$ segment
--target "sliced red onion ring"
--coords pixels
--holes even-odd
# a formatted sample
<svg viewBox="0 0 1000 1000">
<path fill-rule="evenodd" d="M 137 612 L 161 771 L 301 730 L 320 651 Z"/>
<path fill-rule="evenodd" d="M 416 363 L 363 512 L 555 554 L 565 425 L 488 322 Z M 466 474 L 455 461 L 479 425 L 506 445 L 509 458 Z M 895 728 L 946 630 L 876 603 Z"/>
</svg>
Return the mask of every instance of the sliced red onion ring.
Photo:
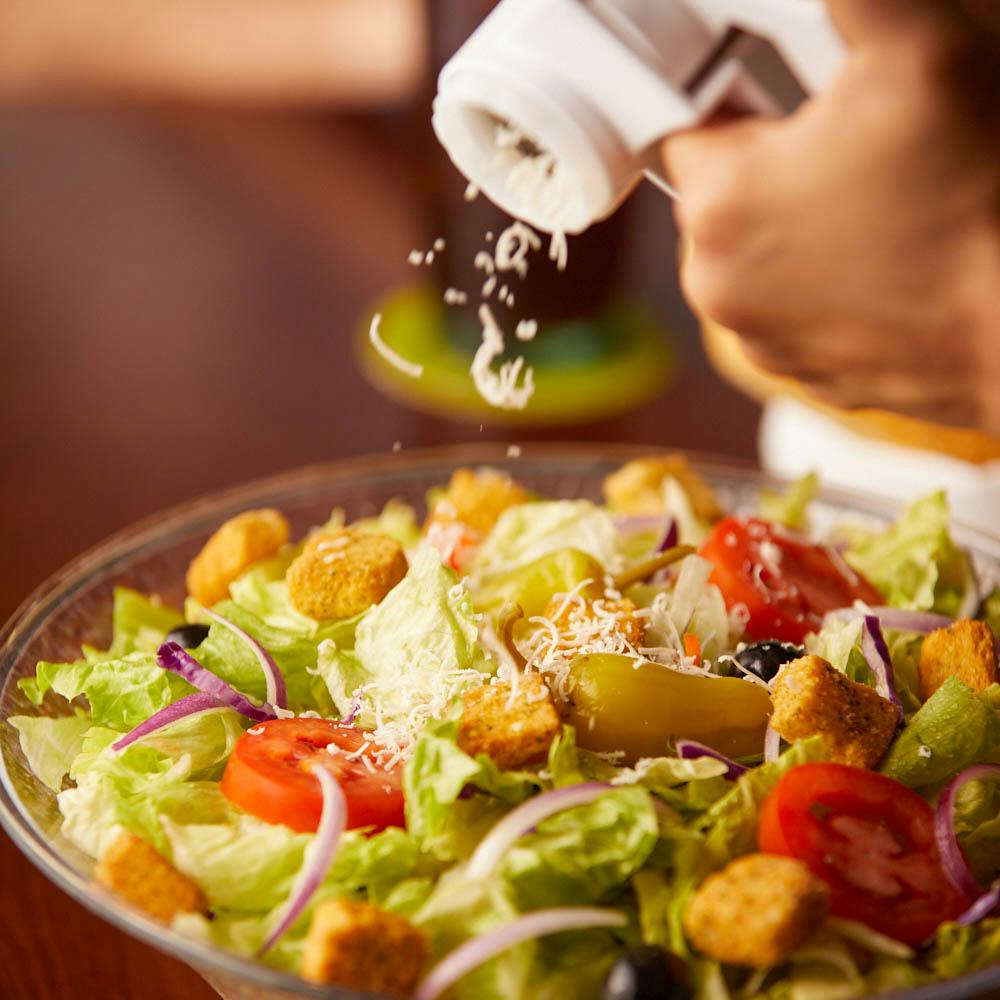
<svg viewBox="0 0 1000 1000">
<path fill-rule="evenodd" d="M 266 685 L 265 699 L 268 704 L 283 709 L 287 709 L 287 690 L 282 672 L 272 657 L 262 645 L 239 626 L 213 611 L 205 607 L 204 612 L 214 621 L 231 631 L 249 647 L 258 661 L 264 674 Z"/>
<path fill-rule="evenodd" d="M 245 696 L 203 666 L 176 642 L 165 642 L 158 650 L 157 659 L 160 666 L 165 670 L 179 675 L 200 691 L 212 696 L 220 702 L 256 722 L 270 721 L 276 718 L 275 710 L 268 704 L 257 707 Z"/>
<path fill-rule="evenodd" d="M 778 759 L 780 755 L 780 748 L 781 738 L 779 733 L 768 723 L 765 733 L 764 743 L 763 758 L 765 762 L 772 762 Z"/>
<path fill-rule="evenodd" d="M 198 693 L 183 697 L 157 712 L 118 740 L 112 746 L 113 751 L 119 752 L 131 745 L 144 739 L 155 732 L 192 715 L 227 707 L 210 694 Z"/>
<path fill-rule="evenodd" d="M 829 613 L 835 617 L 846 620 L 874 616 L 878 618 L 883 628 L 891 631 L 908 632 L 919 634 L 927 634 L 940 628 L 946 628 L 954 624 L 954 619 L 936 613 L 913 611 L 882 606 L 868 608 L 855 606 L 838 609 Z"/>
<path fill-rule="evenodd" d="M 662 531 L 666 530 L 665 516 L 661 514 L 651 514 L 649 515 L 623 515 L 615 518 L 615 525 L 619 533 L 627 535 L 647 531 Z"/>
<path fill-rule="evenodd" d="M 967 782 L 975 780 L 989 780 L 1000 781 L 1000 765 L 983 764 L 970 767 L 961 772 L 947 784 L 940 794 L 935 814 L 935 839 L 945 873 L 956 889 L 966 895 L 977 900 L 984 895 L 984 890 L 974 878 L 960 847 L 954 828 L 954 808 L 958 792 Z"/>
<path fill-rule="evenodd" d="M 1000 879 L 996 879 L 990 890 L 982 895 L 966 912 L 956 919 L 957 924 L 970 926 L 993 914 L 1000 906 Z"/>
<path fill-rule="evenodd" d="M 318 766 L 311 770 L 320 783 L 323 799 L 321 818 L 314 840 L 308 845 L 304 854 L 302 866 L 294 882 L 288 898 L 281 911 L 275 926 L 257 953 L 257 958 L 268 951 L 292 925 L 302 912 L 325 877 L 333 860 L 339 842 L 346 827 L 347 808 L 345 796 L 338 782 L 326 768 Z"/>
<path fill-rule="evenodd" d="M 467 873 L 471 878 L 483 878 L 489 876 L 509 848 L 521 837 L 551 815 L 574 807 L 589 804 L 613 787 L 605 783 L 591 782 L 563 787 L 531 798 L 513 810 L 497 823 L 479 844 L 468 862 Z"/>
<path fill-rule="evenodd" d="M 434 1000 L 468 973 L 503 952 L 516 945 L 541 936 L 577 929 L 604 927 L 612 928 L 625 926 L 627 922 L 625 915 L 615 910 L 586 907 L 568 907 L 535 911 L 468 941 L 456 948 L 437 964 L 417 987 L 413 1000 Z"/>
<path fill-rule="evenodd" d="M 691 760 L 707 757 L 724 763 L 727 767 L 727 773 L 723 776 L 729 780 L 734 780 L 747 771 L 747 767 L 732 760 L 704 744 L 694 741 L 682 739 L 676 742 L 676 750 L 679 758 Z"/>
<path fill-rule="evenodd" d="M 363 687 L 356 692 L 351 708 L 346 716 L 341 720 L 343 724 L 348 725 L 353 724 L 363 708 L 363 700 L 365 688 Z"/>
<path fill-rule="evenodd" d="M 866 615 L 863 619 L 861 631 L 861 650 L 876 680 L 876 689 L 881 696 L 891 702 L 897 708 L 897 720 L 899 725 L 904 724 L 904 712 L 896 691 L 892 662 L 879 619 L 874 615 Z"/>
<path fill-rule="evenodd" d="M 679 541 L 679 534 L 678 525 L 676 519 L 671 517 L 656 548 L 656 552 L 664 552 L 678 545 Z"/>
</svg>

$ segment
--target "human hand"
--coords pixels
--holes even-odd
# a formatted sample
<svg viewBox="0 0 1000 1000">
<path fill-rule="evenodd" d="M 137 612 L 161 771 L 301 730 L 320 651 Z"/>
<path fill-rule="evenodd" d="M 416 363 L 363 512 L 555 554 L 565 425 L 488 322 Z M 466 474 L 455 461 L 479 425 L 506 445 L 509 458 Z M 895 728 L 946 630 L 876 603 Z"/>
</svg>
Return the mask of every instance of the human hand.
<svg viewBox="0 0 1000 1000">
<path fill-rule="evenodd" d="M 984 118 L 977 118 L 963 99 L 956 70 L 967 56 L 959 33 L 936 17 L 924 0 L 830 0 L 831 10 L 850 48 L 845 65 L 831 87 L 784 120 L 751 119 L 704 127 L 669 139 L 663 148 L 667 170 L 680 195 L 675 211 L 690 248 L 681 279 L 694 308 L 739 333 L 750 358 L 766 370 L 800 379 L 816 397 L 842 407 L 876 406 L 942 422 L 978 426 L 1000 433 L 1000 403 L 994 390 L 1000 367 L 1000 133 L 984 114 L 1000 102 L 1000 87 L 979 95 Z"/>
</svg>

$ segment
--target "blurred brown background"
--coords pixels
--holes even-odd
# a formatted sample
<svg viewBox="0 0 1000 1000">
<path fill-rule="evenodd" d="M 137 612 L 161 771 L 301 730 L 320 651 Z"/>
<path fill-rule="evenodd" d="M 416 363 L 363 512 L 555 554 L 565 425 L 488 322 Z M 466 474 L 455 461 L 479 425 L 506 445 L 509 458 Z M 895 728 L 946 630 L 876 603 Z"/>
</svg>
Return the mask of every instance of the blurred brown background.
<svg viewBox="0 0 1000 1000">
<path fill-rule="evenodd" d="M 406 255 L 445 232 L 457 247 L 489 208 L 464 208 L 463 186 L 432 138 L 428 114 L 435 66 L 457 46 L 490 4 L 440 0 L 427 9 L 413 0 L 227 0 L 204 4 L 180 0 L 96 0 L 90 5 L 7 0 L 0 6 L 0 346 L 0 617 L 6 618 L 32 589 L 72 556 L 128 523 L 191 496 L 297 465 L 374 451 L 479 440 L 624 440 L 753 458 L 756 409 L 717 381 L 701 352 L 697 329 L 679 296 L 670 205 L 652 189 L 641 189 L 617 218 L 571 249 L 568 275 L 543 272 L 531 295 L 552 314 L 581 312 L 602 296 L 624 294 L 656 315 L 679 358 L 674 380 L 659 397 L 617 418 L 559 428 L 521 428 L 423 415 L 385 399 L 359 374 L 350 342 L 365 308 L 414 274 Z M 3 837 L 0 841 L 0 885 L 5 931 L 0 937 L 0 996 L 7 998 L 207 998 L 215 995 L 191 972 L 105 926 L 50 886 Z"/>
</svg>

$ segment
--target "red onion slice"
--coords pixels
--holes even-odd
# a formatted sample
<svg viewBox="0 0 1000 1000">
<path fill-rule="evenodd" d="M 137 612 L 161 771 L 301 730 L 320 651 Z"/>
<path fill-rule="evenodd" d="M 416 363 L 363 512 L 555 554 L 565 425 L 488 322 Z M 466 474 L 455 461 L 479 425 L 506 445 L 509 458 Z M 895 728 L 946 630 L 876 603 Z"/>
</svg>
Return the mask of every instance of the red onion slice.
<svg viewBox="0 0 1000 1000">
<path fill-rule="evenodd" d="M 589 804 L 612 788 L 606 783 L 591 782 L 563 787 L 531 798 L 513 810 L 494 826 L 477 847 L 467 864 L 467 874 L 473 878 L 483 878 L 490 875 L 509 848 L 522 836 L 536 827 L 538 823 L 556 813 L 578 806 Z"/>
<path fill-rule="evenodd" d="M 926 634 L 941 628 L 947 628 L 954 624 L 954 619 L 936 613 L 913 611 L 882 606 L 870 607 L 845 607 L 829 613 L 834 616 L 846 620 L 871 616 L 878 618 L 883 628 L 893 631 Z"/>
<path fill-rule="evenodd" d="M 229 620 L 205 607 L 204 612 L 214 621 L 231 631 L 249 647 L 258 661 L 264 674 L 266 685 L 265 699 L 268 704 L 283 709 L 287 709 L 287 691 L 283 674 L 273 658 L 264 647 L 244 630 Z"/>
<path fill-rule="evenodd" d="M 182 698 L 154 714 L 121 738 L 112 745 L 112 750 L 118 752 L 160 730 L 192 715 L 227 707 L 210 694 L 196 693 Z"/>
<path fill-rule="evenodd" d="M 625 926 L 627 922 L 625 915 L 615 910 L 585 907 L 568 907 L 536 911 L 468 941 L 456 948 L 437 964 L 417 987 L 413 1000 L 434 1000 L 467 974 L 487 961 L 516 945 L 535 938 L 568 930 L 603 927 L 612 928 Z"/>
<path fill-rule="evenodd" d="M 343 724 L 348 725 L 354 724 L 355 720 L 362 710 L 363 706 L 363 699 L 365 691 L 365 687 L 361 687 L 355 694 L 354 700 L 348 714 L 341 720 Z"/>
<path fill-rule="evenodd" d="M 896 691 L 893 668 L 888 648 L 884 638 L 879 618 L 874 615 L 866 615 L 863 619 L 861 631 L 861 650 L 876 681 L 876 689 L 881 696 L 892 703 L 896 707 L 898 724 L 902 725 L 904 721 L 904 712 Z"/>
<path fill-rule="evenodd" d="M 967 911 L 955 920 L 956 924 L 970 926 L 995 913 L 1000 907 L 1000 879 L 996 879 L 990 890 L 982 895 Z"/>
<path fill-rule="evenodd" d="M 781 738 L 779 733 L 772 728 L 769 721 L 765 732 L 763 756 L 764 761 L 769 763 L 777 760 L 780 755 L 780 746 Z"/>
<path fill-rule="evenodd" d="M 679 541 L 679 534 L 678 525 L 676 519 L 671 517 L 668 521 L 663 533 L 662 537 L 656 548 L 656 552 L 661 553 L 678 545 Z"/>
<path fill-rule="evenodd" d="M 682 759 L 692 760 L 706 757 L 714 759 L 723 763 L 727 766 L 727 771 L 724 777 L 728 780 L 734 780 L 747 771 L 747 767 L 732 760 L 704 744 L 694 741 L 682 739 L 676 742 L 676 749 L 678 756 Z"/>
<path fill-rule="evenodd" d="M 961 772 L 948 783 L 940 794 L 935 814 L 935 838 L 945 873 L 956 889 L 975 900 L 984 895 L 984 890 L 974 878 L 960 847 L 954 828 L 954 808 L 958 792 L 967 782 L 974 780 L 991 780 L 1000 781 L 1000 765 L 982 764 L 970 767 Z"/>
<path fill-rule="evenodd" d="M 320 823 L 313 841 L 308 845 L 304 854 L 302 866 L 294 882 L 287 901 L 280 912 L 275 926 L 257 953 L 257 957 L 262 956 L 279 940 L 301 914 L 320 885 L 329 869 L 346 826 L 347 806 L 344 794 L 337 780 L 324 766 L 314 766 L 311 771 L 319 781 L 323 797 L 323 803 Z"/>
<path fill-rule="evenodd" d="M 256 722 L 270 721 L 276 718 L 276 713 L 270 705 L 255 706 L 249 699 L 203 666 L 176 642 L 165 642 L 158 650 L 157 659 L 161 668 L 180 676 L 197 689 L 212 696 L 221 703 Z"/>
</svg>

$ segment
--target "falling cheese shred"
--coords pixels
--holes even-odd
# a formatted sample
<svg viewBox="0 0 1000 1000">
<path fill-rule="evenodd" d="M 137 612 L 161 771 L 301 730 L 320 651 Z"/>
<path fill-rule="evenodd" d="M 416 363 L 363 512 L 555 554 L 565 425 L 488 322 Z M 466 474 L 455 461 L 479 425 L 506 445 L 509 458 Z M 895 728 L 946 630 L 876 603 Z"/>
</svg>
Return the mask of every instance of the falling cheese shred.
<svg viewBox="0 0 1000 1000">
<path fill-rule="evenodd" d="M 377 312 L 373 317 L 369 331 L 369 338 L 372 345 L 379 354 L 391 365 L 404 374 L 412 378 L 420 378 L 423 374 L 423 366 L 409 361 L 401 356 L 386 344 L 381 337 L 379 330 L 382 316 Z"/>
</svg>

